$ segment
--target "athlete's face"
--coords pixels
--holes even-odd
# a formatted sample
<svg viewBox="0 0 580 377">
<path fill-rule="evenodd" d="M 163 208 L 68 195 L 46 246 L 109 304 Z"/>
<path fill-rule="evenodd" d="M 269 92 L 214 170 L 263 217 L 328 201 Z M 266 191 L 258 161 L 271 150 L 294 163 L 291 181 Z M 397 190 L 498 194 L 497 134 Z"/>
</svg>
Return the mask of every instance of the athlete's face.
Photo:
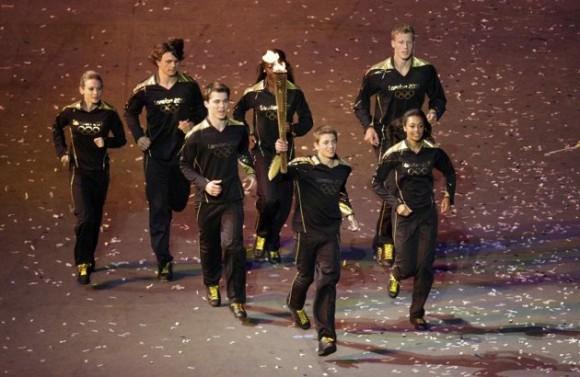
<svg viewBox="0 0 580 377">
<path fill-rule="evenodd" d="M 424 132 L 424 126 L 422 118 L 418 116 L 409 116 L 403 128 L 406 134 L 406 139 L 414 142 L 418 142 L 422 140 Z"/>
<path fill-rule="evenodd" d="M 208 101 L 204 101 L 205 106 L 208 111 L 208 115 L 212 118 L 223 120 L 227 119 L 227 115 L 229 107 L 229 99 L 227 93 L 223 92 L 212 92 L 209 97 Z"/>
<path fill-rule="evenodd" d="M 274 81 L 273 64 L 264 63 L 263 66 L 264 72 L 265 70 L 266 76 L 268 81 L 272 82 Z"/>
<path fill-rule="evenodd" d="M 318 152 L 319 157 L 330 159 L 334 158 L 336 153 L 337 146 L 337 142 L 336 138 L 334 134 L 321 134 L 318 141 L 314 143 L 315 150 Z"/>
<path fill-rule="evenodd" d="M 159 61 L 157 61 L 158 70 L 159 74 L 171 77 L 177 74 L 178 67 L 180 62 L 171 52 L 164 53 Z"/>
<path fill-rule="evenodd" d="M 409 33 L 397 33 L 391 41 L 391 44 L 394 52 L 393 53 L 395 57 L 401 60 L 406 60 L 410 58 L 413 54 L 414 50 L 414 39 L 413 34 Z"/>
<path fill-rule="evenodd" d="M 91 79 L 84 81 L 84 85 L 79 88 L 80 93 L 83 97 L 84 102 L 88 105 L 94 104 L 98 103 L 101 99 L 102 95 L 102 85 L 100 81 L 96 79 Z"/>
</svg>

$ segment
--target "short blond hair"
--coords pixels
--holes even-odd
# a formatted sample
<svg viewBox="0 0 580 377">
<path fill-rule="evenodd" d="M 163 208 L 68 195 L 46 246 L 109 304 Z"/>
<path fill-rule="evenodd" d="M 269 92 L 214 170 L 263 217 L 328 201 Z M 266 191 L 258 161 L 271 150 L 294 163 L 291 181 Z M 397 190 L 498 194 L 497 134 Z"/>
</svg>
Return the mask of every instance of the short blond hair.
<svg viewBox="0 0 580 377">
<path fill-rule="evenodd" d="M 331 134 L 335 136 L 335 140 L 338 141 L 338 134 L 335 128 L 331 127 L 332 126 L 324 125 L 326 126 L 321 126 L 316 129 L 313 133 L 315 140 L 315 142 L 319 142 L 321 136 L 325 134 Z"/>
<path fill-rule="evenodd" d="M 411 34 L 414 41 L 416 34 L 414 28 L 409 24 L 399 24 L 395 26 L 394 26 L 391 31 L 391 39 L 394 40 L 396 35 L 399 34 Z"/>
<path fill-rule="evenodd" d="M 80 84 L 79 84 L 81 88 L 84 88 L 85 82 L 89 80 L 94 79 L 100 82 L 102 88 L 103 84 L 103 81 L 100 75 L 100 74 L 95 71 L 91 70 L 89 70 L 84 72 L 81 76 L 80 80 Z"/>
</svg>

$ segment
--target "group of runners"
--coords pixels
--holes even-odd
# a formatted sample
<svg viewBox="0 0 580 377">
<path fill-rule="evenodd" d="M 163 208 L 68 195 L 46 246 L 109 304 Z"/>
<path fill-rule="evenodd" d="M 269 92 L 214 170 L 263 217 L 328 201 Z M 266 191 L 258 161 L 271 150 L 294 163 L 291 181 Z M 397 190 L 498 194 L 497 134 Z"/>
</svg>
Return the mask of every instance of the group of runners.
<svg viewBox="0 0 580 377">
<path fill-rule="evenodd" d="M 343 217 L 347 219 L 349 230 L 360 229 L 345 188 L 352 168 L 337 155 L 338 131 L 327 124 L 314 129 L 314 155 L 295 156 L 295 138 L 305 136 L 313 127 L 313 118 L 304 93 L 296 84 L 291 66 L 283 50 L 269 49 L 259 63 L 257 81 L 244 92 L 233 108 L 233 116 L 229 117 L 230 89 L 222 82 L 213 82 L 202 89 L 195 80 L 177 69 L 184 56 L 183 39 L 174 39 L 155 46 L 149 58 L 156 69 L 154 74 L 136 86 L 125 106 L 123 118 L 143 156 L 151 246 L 157 258 L 157 278 L 164 280 L 173 280 L 173 257 L 170 250 L 170 231 L 173 212 L 184 210 L 192 196 L 196 214 L 203 282 L 207 289 L 207 302 L 215 308 L 222 304 L 220 281 L 223 275 L 229 307 L 236 319 L 246 319 L 246 252 L 243 239 L 244 195 L 257 186 L 257 222 L 252 250 L 255 259 L 280 264 L 280 234 L 295 202 L 292 224 L 296 234 L 295 251 L 296 274 L 285 301 L 294 322 L 301 329 L 310 329 L 311 323 L 305 309 L 307 291 L 314 281 L 316 289 L 312 313 L 318 336 L 318 355 L 325 356 L 336 351 L 335 313 L 337 284 L 340 277 L 340 230 Z M 391 32 L 392 56 L 370 68 L 364 76 L 353 110 L 363 128 L 365 141 L 374 147 L 379 164 L 372 178 L 372 186 L 382 203 L 372 247 L 377 261 L 389 268 L 388 293 L 397 298 L 401 280 L 414 276 L 410 321 L 417 330 L 428 330 L 424 307 L 433 282 L 433 267 L 438 222 L 432 170 L 439 169 L 446 179 L 440 210 L 445 214 L 454 203 L 455 172 L 448 156 L 433 140 L 431 127 L 445 112 L 446 99 L 435 69 L 430 63 L 414 56 L 415 30 L 409 25 L 398 25 Z M 122 120 L 114 108 L 102 100 L 103 79 L 96 71 L 86 71 L 81 77 L 79 89 L 82 98 L 59 112 L 53 127 L 53 138 L 59 160 L 72 169 L 71 185 L 76 219 L 74 255 L 78 283 L 88 285 L 95 268 L 95 255 L 109 180 L 108 148 L 118 148 L 127 143 Z M 275 81 L 276 65 L 284 65 L 287 75 L 285 134 L 280 136 Z M 146 113 L 146 125 L 139 121 L 144 108 Z M 426 96 L 429 100 L 426 113 L 422 111 Z M 238 166 L 242 167 L 244 178 L 240 178 Z"/>
</svg>

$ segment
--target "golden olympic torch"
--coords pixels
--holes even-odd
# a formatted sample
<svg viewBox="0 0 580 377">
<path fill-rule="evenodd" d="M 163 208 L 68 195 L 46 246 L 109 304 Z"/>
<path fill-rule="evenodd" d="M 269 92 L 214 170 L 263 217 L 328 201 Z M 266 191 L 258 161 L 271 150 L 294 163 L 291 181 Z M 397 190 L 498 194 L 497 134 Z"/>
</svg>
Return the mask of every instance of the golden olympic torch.
<svg viewBox="0 0 580 377">
<path fill-rule="evenodd" d="M 275 97 L 277 109 L 277 115 L 279 138 L 286 141 L 287 123 L 286 119 L 287 115 L 287 71 L 284 63 L 280 63 L 276 62 L 273 67 L 273 71 L 275 76 Z M 287 173 L 287 153 L 285 152 L 279 154 L 280 158 L 280 173 Z"/>
</svg>

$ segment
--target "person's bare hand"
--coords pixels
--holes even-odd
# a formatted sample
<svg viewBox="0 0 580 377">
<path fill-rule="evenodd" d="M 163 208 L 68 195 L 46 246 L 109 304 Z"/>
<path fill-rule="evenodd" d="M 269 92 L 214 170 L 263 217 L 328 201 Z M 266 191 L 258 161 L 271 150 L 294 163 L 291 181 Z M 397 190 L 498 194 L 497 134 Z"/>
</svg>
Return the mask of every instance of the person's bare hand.
<svg viewBox="0 0 580 377">
<path fill-rule="evenodd" d="M 63 166 L 63 167 L 67 167 L 69 165 L 70 161 L 69 155 L 67 154 L 65 154 L 60 157 L 60 161 Z"/>
<path fill-rule="evenodd" d="M 437 114 L 435 109 L 430 109 L 426 115 L 426 117 L 430 124 L 432 124 L 432 125 L 437 122 Z"/>
<path fill-rule="evenodd" d="M 193 128 L 194 124 L 189 120 L 181 120 L 183 121 L 179 121 L 178 128 L 185 134 L 186 134 Z"/>
<path fill-rule="evenodd" d="M 350 231 L 359 231 L 360 229 L 360 225 L 358 221 L 355 217 L 354 215 L 349 215 L 347 218 L 349 224 L 347 229 Z"/>
<path fill-rule="evenodd" d="M 450 198 L 446 196 L 446 197 L 443 198 L 440 205 L 440 210 L 441 214 L 447 214 L 451 206 L 450 203 Z"/>
<path fill-rule="evenodd" d="M 205 188 L 206 193 L 207 193 L 212 196 L 216 197 L 221 194 L 222 190 L 221 184 L 222 180 L 213 180 L 209 182 L 208 182 Z"/>
<path fill-rule="evenodd" d="M 412 211 L 407 205 L 403 204 L 399 204 L 396 209 L 397 214 L 401 216 L 405 217 L 409 216 L 412 212 Z"/>
<path fill-rule="evenodd" d="M 101 137 L 96 137 L 98 138 L 94 138 L 94 140 L 93 140 L 95 144 L 98 148 L 103 148 L 105 145 L 104 139 Z"/>
<path fill-rule="evenodd" d="M 379 138 L 377 133 L 373 127 L 371 126 L 370 128 L 369 126 L 365 132 L 364 141 L 375 147 L 379 145 Z"/>
<path fill-rule="evenodd" d="M 288 142 L 281 139 L 277 139 L 275 146 L 276 152 L 279 153 L 287 152 L 288 148 Z"/>
<path fill-rule="evenodd" d="M 144 152 L 149 149 L 149 148 L 151 144 L 151 140 L 146 136 L 142 136 L 137 140 L 137 144 L 140 149 Z"/>
</svg>

